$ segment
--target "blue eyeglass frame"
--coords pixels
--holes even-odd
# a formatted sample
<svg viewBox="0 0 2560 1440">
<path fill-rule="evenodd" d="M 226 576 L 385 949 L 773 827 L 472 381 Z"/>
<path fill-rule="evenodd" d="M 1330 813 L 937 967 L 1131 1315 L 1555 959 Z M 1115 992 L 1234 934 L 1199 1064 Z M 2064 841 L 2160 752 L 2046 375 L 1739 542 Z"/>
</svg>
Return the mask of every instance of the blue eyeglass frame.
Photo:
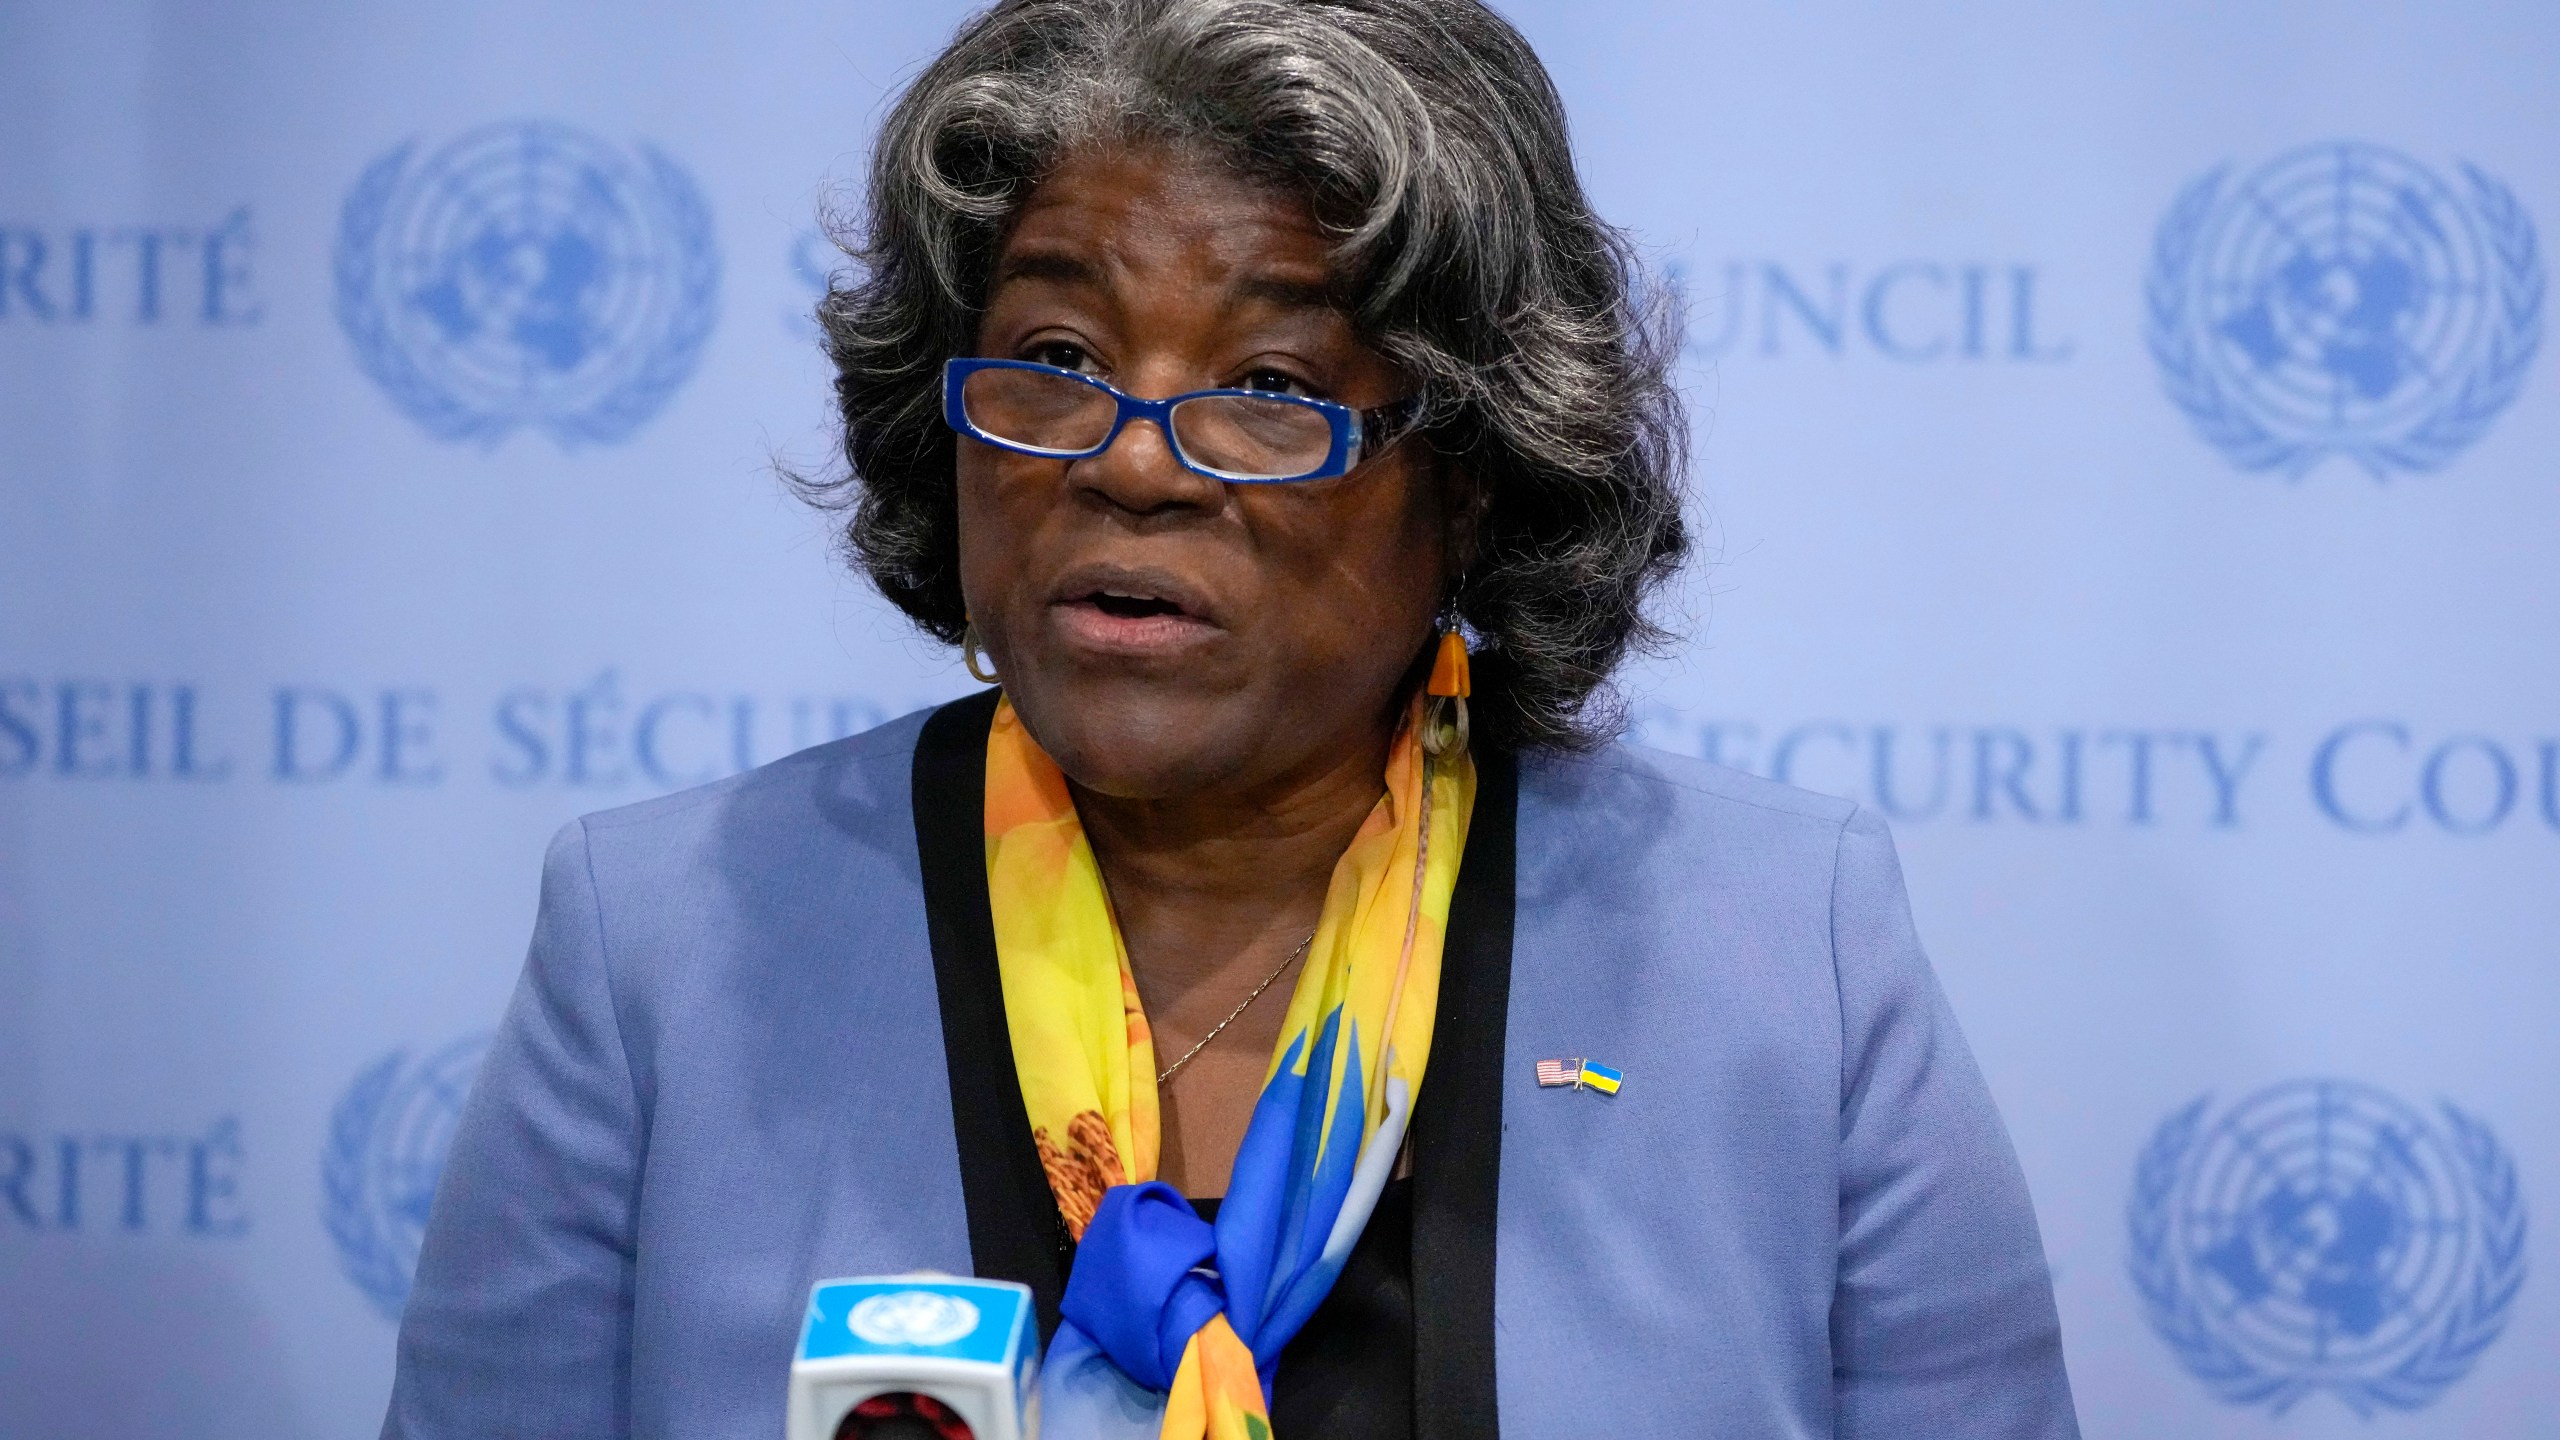
<svg viewBox="0 0 2560 1440">
<path fill-rule="evenodd" d="M 1229 484 L 1299 483 L 1342 476 L 1398 438 L 1420 407 L 1419 396 L 1364 410 L 1325 400 L 1266 391 L 1212 388 L 1151 400 L 1133 396 L 1096 377 L 1060 367 L 1020 360 L 955 357 L 946 361 L 944 380 L 944 419 L 955 432 L 1011 452 L 1061 460 L 1088 458 L 1106 451 L 1133 419 L 1156 424 L 1177 462 L 1194 473 Z M 1171 424 L 1173 408 L 1186 401 L 1224 396 L 1285 403 L 1314 411 L 1328 422 L 1332 444 L 1324 461 L 1307 473 L 1285 476 L 1238 476 L 1197 464 L 1186 453 Z M 964 393 L 967 378 L 983 370 L 1024 370 L 1063 377 L 1110 395 L 1118 407 L 1112 425 L 1098 444 L 1083 450 L 1050 450 L 1000 438 L 978 428 L 967 418 Z"/>
</svg>

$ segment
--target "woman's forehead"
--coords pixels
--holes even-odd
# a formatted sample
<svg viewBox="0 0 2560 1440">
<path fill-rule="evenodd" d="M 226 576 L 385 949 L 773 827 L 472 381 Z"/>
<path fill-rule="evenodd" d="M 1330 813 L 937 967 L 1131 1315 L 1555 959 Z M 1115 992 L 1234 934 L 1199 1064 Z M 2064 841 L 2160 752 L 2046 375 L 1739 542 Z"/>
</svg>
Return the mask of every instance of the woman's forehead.
<svg viewBox="0 0 2560 1440">
<path fill-rule="evenodd" d="M 1112 288 L 1136 279 L 1175 279 L 1281 307 L 1335 308 L 1333 248 L 1305 201 L 1282 187 L 1253 179 L 1192 151 L 1152 145 L 1085 148 L 1073 153 L 1040 181 L 1015 217 L 994 268 L 996 288 L 1018 280 L 1065 287 Z"/>
</svg>

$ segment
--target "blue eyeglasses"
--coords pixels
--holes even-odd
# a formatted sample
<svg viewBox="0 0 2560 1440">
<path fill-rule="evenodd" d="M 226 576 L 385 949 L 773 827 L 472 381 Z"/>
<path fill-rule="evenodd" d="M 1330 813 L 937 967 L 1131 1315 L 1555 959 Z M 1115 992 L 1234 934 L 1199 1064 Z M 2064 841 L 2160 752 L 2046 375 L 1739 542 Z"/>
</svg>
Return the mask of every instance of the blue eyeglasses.
<svg viewBox="0 0 2560 1440">
<path fill-rule="evenodd" d="M 1363 411 L 1323 400 L 1263 391 L 1213 388 L 1155 400 L 1136 398 L 1091 375 L 1035 362 L 957 357 L 946 362 L 944 414 L 952 430 L 1016 453 L 1071 460 L 1103 453 L 1132 420 L 1150 421 L 1164 433 L 1178 462 L 1194 472 L 1228 483 L 1273 483 L 1316 480 L 1343 475 L 1396 439 L 1420 408 L 1416 397 Z"/>
</svg>

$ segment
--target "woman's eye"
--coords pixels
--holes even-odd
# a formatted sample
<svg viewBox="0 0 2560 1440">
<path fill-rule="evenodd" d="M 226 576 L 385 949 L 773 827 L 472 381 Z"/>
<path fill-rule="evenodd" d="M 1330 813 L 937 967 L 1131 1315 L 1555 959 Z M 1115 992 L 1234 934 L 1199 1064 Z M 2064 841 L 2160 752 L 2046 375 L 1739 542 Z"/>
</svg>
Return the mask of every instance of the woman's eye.
<svg viewBox="0 0 2560 1440">
<path fill-rule="evenodd" d="M 1034 362 L 1081 373 L 1094 369 L 1093 357 L 1079 345 L 1061 340 L 1050 340 L 1036 343 L 1026 348 L 1021 357 Z"/>
<path fill-rule="evenodd" d="M 1254 371 L 1244 376 L 1238 388 L 1257 391 L 1266 391 L 1306 398 L 1317 398 L 1309 385 L 1298 377 L 1279 371 L 1265 369 Z"/>
</svg>

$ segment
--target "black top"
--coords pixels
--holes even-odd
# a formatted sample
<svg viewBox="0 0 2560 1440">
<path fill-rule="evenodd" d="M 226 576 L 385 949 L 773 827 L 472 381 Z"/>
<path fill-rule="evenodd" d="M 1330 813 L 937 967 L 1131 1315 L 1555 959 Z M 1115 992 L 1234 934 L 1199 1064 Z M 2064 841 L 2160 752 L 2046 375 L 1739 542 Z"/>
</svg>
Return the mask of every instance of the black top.
<svg viewBox="0 0 2560 1440">
<path fill-rule="evenodd" d="M 1271 1427 L 1282 1440 L 1322 1437 L 1333 1440 L 1410 1440 L 1414 1435 L 1415 1354 L 1413 1260 L 1413 1197 L 1411 1179 L 1390 1180 L 1328 1296 L 1283 1351 L 1273 1385 Z M 1220 1201 L 1195 1199 L 1192 1206 L 1203 1218 L 1214 1222 Z"/>
<path fill-rule="evenodd" d="M 1498 1434 L 1494 1366 L 1495 1232 L 1501 1128 L 1500 1099 L 1514 915 L 1517 765 L 1508 754 L 1477 751 L 1478 791 L 1445 939 L 1434 1043 L 1411 1131 L 1412 1178 L 1390 1183 L 1332 1292 L 1284 1353 L 1274 1387 L 1273 1430 L 1280 1440 L 1382 1436 L 1425 1440 L 1477 1440 Z M 993 690 L 943 707 L 926 720 L 914 752 L 913 808 L 973 1265 L 981 1277 L 1015 1280 L 1031 1287 L 1044 1341 L 1053 1332 L 1073 1250 L 1037 1156 L 1006 1029 L 986 874 L 983 820 L 986 739 L 998 696 Z"/>
</svg>

